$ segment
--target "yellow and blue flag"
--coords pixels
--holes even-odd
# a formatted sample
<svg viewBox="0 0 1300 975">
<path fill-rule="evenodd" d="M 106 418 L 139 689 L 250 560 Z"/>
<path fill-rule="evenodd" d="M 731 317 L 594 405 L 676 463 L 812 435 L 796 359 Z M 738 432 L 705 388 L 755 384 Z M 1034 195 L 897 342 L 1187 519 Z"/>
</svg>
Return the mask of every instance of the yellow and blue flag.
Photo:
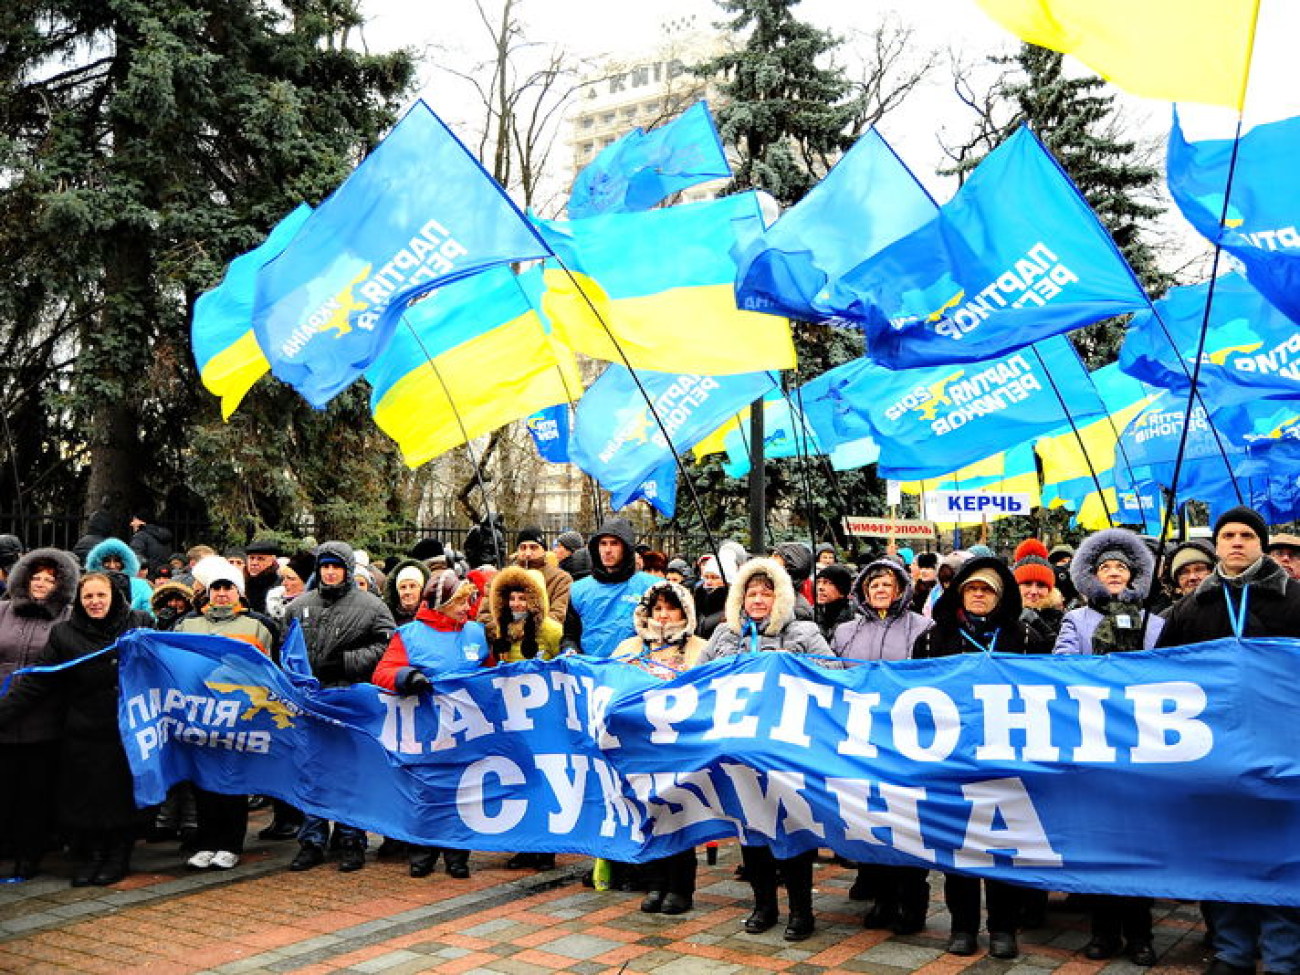
<svg viewBox="0 0 1300 975">
<path fill-rule="evenodd" d="M 788 320 L 737 309 L 734 288 L 736 265 L 732 252 L 738 241 L 756 236 L 763 227 L 756 194 L 749 192 L 710 201 L 637 213 L 615 214 L 573 221 L 537 221 L 546 239 L 568 272 L 548 262 L 542 308 L 558 337 L 571 348 L 594 358 L 621 364 L 625 357 L 632 367 L 674 374 L 688 369 L 703 375 L 727 375 L 793 367 L 796 359 Z"/>
<path fill-rule="evenodd" d="M 377 426 L 398 443 L 406 463 L 413 468 L 458 445 L 543 408 L 568 401 L 581 384 L 573 355 L 550 336 L 509 266 L 500 266 L 446 285 L 409 307 L 383 356 L 364 373 L 372 388 L 371 409 Z"/>
<path fill-rule="evenodd" d="M 895 369 L 945 363 L 977 363 L 1102 319 L 1150 306 L 1144 291 L 1102 224 L 1049 152 L 1027 127 L 1022 127 L 983 160 L 954 197 L 932 220 L 842 275 L 831 289 L 831 305 L 844 317 L 865 326 L 869 356 L 882 364 Z"/>
<path fill-rule="evenodd" d="M 1021 40 L 1075 56 L 1094 71 L 1133 94 L 1172 101 L 1192 101 L 1242 109 L 1260 0 L 995 0 L 975 0 L 986 13 Z"/>
<path fill-rule="evenodd" d="M 676 461 L 671 459 L 659 466 L 645 481 L 629 489 L 611 492 L 611 508 L 617 511 L 638 500 L 643 500 L 666 518 L 671 518 L 675 515 L 678 483 L 678 471 Z"/>
<path fill-rule="evenodd" d="M 741 257 L 736 285 L 737 303 L 744 309 L 784 315 L 802 321 L 823 321 L 838 314 L 830 302 L 830 287 L 841 275 L 895 241 L 920 228 L 937 213 L 937 204 L 875 128 L 864 134 L 808 194 L 780 217 Z"/>
<path fill-rule="evenodd" d="M 648 132 L 639 127 L 608 146 L 576 176 L 567 207 L 568 218 L 577 219 L 606 214 L 647 210 L 674 193 L 706 181 L 731 177 L 731 170 L 720 138 L 706 102 L 701 99 L 671 122 Z"/>
<path fill-rule="evenodd" d="M 1215 413 L 1222 407 L 1257 398 L 1284 399 L 1300 398 L 1300 332 L 1295 323 L 1266 300 L 1245 278 L 1235 272 L 1219 277 L 1215 283 L 1197 388 Z M 1156 313 L 1145 312 L 1135 316 L 1127 332 L 1118 363 L 1125 372 L 1149 384 L 1187 395 L 1210 291 L 1209 283 L 1171 289 L 1155 306 Z"/>
<path fill-rule="evenodd" d="M 952 365 L 893 371 L 872 362 L 840 394 L 850 407 L 870 424 L 880 448 L 879 476 L 903 480 L 921 480 L 940 476 L 1054 429 L 1067 421 L 1067 416 L 1091 419 L 1106 411 L 1072 345 L 1059 335 L 1027 349 L 975 365 Z"/>
<path fill-rule="evenodd" d="M 506 194 L 424 102 L 417 102 L 381 143 L 315 211 L 286 250 L 259 273 L 252 326 L 276 376 L 296 388 L 313 407 L 322 408 L 383 353 L 408 302 L 444 284 L 497 265 L 543 257 L 549 251 Z"/>
<path fill-rule="evenodd" d="M 636 374 L 652 405 L 647 404 L 628 369 L 612 364 L 585 393 L 577 405 L 570 444 L 571 460 L 613 494 L 627 496 L 638 488 L 660 467 L 673 459 L 668 437 L 679 454 L 687 450 L 745 404 L 758 399 L 776 384 L 774 375 L 764 372 L 722 376 L 662 373 L 639 369 Z"/>
<path fill-rule="evenodd" d="M 1168 143 L 1167 176 L 1170 192 L 1185 217 L 1208 241 L 1220 245 L 1240 261 L 1251 284 L 1294 322 L 1300 322 L 1300 185 L 1294 176 L 1295 160 L 1300 154 L 1300 116 L 1254 127 L 1241 138 L 1238 146 L 1232 138 L 1189 142 L 1184 135 L 1176 112 Z M 1231 169 L 1231 198 L 1224 204 Z"/>
<path fill-rule="evenodd" d="M 567 463 L 569 459 L 568 444 L 570 433 L 570 409 L 568 403 L 560 403 L 541 410 L 528 417 L 525 424 L 537 450 L 540 457 L 551 463 Z"/>
<path fill-rule="evenodd" d="M 221 284 L 199 296 L 195 304 L 191 328 L 192 349 L 201 380 L 208 391 L 221 398 L 223 418 L 228 420 L 250 388 L 271 368 L 252 329 L 252 321 L 257 275 L 266 264 L 282 253 L 310 215 L 313 209 L 304 202 L 276 225 L 262 244 L 230 262 Z"/>
</svg>

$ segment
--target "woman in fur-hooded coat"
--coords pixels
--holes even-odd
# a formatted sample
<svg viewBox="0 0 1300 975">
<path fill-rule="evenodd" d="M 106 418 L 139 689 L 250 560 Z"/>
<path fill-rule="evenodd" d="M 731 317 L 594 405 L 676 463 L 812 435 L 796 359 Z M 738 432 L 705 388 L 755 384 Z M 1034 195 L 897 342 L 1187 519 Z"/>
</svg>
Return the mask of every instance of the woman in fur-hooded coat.
<svg viewBox="0 0 1300 975">
<path fill-rule="evenodd" d="M 1153 648 L 1164 624 L 1163 618 L 1144 610 L 1143 605 L 1153 580 L 1155 565 L 1153 556 L 1139 537 L 1127 529 L 1112 528 L 1093 533 L 1081 543 L 1070 564 L 1071 580 L 1086 605 L 1069 611 L 1063 619 L 1054 649 L 1057 654 L 1102 654 Z M 1123 590 L 1113 594 L 1098 575 L 1102 565 L 1110 561 L 1122 563 L 1129 570 L 1129 578 Z"/>
<path fill-rule="evenodd" d="M 55 819 L 61 727 L 57 708 L 42 708 L 25 715 L 0 734 L 0 781 L 5 784 L 0 796 L 0 833 L 12 840 L 14 860 L 13 877 L 26 880 L 38 872 L 40 859 L 50 845 L 49 828 Z M 52 626 L 68 617 L 80 571 L 76 561 L 69 553 L 55 549 L 36 549 L 20 559 L 8 576 L 8 598 L 0 603 L 0 685 L 16 670 L 35 664 L 44 651 Z M 33 588 L 33 576 L 39 577 Z"/>
<path fill-rule="evenodd" d="M 139 577 L 140 561 L 134 550 L 127 543 L 115 538 L 107 538 L 94 546 L 87 555 L 85 564 L 87 572 L 119 571 L 129 579 L 130 593 L 130 609 L 152 616 L 151 602 L 153 590 L 147 581 Z M 120 567 L 112 570 L 104 564 L 114 559 L 122 563 Z"/>
<path fill-rule="evenodd" d="M 637 634 L 617 645 L 612 657 L 630 662 L 645 661 L 649 671 L 663 677 L 669 672 L 687 669 L 695 665 L 708 643 L 695 634 L 696 622 L 694 601 L 686 589 L 679 584 L 665 580 L 650 586 L 633 612 L 633 619 Z M 655 618 L 655 607 L 662 599 L 682 610 L 681 623 L 663 623 Z M 657 664 L 662 665 L 667 671 L 653 667 Z"/>
<path fill-rule="evenodd" d="M 563 635 L 563 626 L 550 616 L 545 579 L 540 571 L 508 564 L 504 569 L 494 575 L 488 589 L 489 612 L 485 626 L 492 653 L 497 663 L 508 663 L 537 658 L 548 660 L 557 656 Z M 522 612 L 510 609 L 511 595 L 521 593 L 527 606 Z"/>
</svg>

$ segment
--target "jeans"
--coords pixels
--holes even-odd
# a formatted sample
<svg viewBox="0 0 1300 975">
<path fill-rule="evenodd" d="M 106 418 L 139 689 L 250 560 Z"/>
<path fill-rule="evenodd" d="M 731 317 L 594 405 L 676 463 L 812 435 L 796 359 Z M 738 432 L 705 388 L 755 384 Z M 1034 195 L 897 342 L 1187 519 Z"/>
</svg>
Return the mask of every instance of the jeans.
<svg viewBox="0 0 1300 975">
<path fill-rule="evenodd" d="M 330 821 L 320 817 L 305 815 L 298 836 L 299 843 L 304 846 L 314 846 L 324 850 L 329 845 Z M 363 850 L 367 849 L 367 835 L 365 830 L 340 823 L 336 823 L 334 827 L 340 846 L 344 848 L 358 848 Z"/>
<path fill-rule="evenodd" d="M 1216 957 L 1223 962 L 1243 968 L 1254 969 L 1257 948 L 1262 958 L 1264 971 L 1281 975 L 1297 975 L 1300 971 L 1300 908 L 1216 902 L 1205 902 L 1204 911 L 1213 925 L 1213 940 Z"/>
</svg>

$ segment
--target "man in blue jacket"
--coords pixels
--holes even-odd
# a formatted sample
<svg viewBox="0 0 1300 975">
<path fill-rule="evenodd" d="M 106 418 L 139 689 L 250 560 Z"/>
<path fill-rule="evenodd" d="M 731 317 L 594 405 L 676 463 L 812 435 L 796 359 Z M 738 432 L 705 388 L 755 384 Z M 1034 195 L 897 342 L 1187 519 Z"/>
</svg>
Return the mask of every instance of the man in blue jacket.
<svg viewBox="0 0 1300 975">
<path fill-rule="evenodd" d="M 621 641 L 635 634 L 633 611 L 646 590 L 661 580 L 636 568 L 635 531 L 626 519 L 616 517 L 608 520 L 587 542 L 593 568 L 591 575 L 574 583 L 571 589 L 562 650 L 577 651 L 592 657 L 608 657 Z"/>
</svg>

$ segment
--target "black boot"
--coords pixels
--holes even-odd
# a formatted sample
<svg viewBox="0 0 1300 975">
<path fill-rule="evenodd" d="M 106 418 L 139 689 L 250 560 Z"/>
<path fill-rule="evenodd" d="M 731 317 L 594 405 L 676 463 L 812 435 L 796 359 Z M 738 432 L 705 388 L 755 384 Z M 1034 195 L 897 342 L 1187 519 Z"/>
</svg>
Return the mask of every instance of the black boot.
<svg viewBox="0 0 1300 975">
<path fill-rule="evenodd" d="M 444 854 L 444 860 L 447 874 L 454 879 L 467 879 L 470 875 L 469 864 L 469 851 L 445 849 Z"/>
<path fill-rule="evenodd" d="M 101 868 L 107 856 L 107 849 L 101 845 L 92 846 L 85 854 L 84 858 L 77 860 L 71 879 L 71 887 L 84 887 L 92 885 L 95 876 Z"/>
<path fill-rule="evenodd" d="M 811 866 L 804 861 L 788 861 L 786 872 L 787 897 L 789 904 L 789 918 L 787 927 L 783 935 L 783 939 L 790 942 L 806 940 L 816 930 L 812 906 Z"/>
<path fill-rule="evenodd" d="M 777 923 L 779 916 L 776 893 L 776 887 L 772 885 L 753 885 L 754 899 L 754 908 L 751 914 L 744 922 L 744 932 L 752 934 L 757 934 L 767 931 Z"/>
<path fill-rule="evenodd" d="M 437 848 L 410 846 L 409 873 L 412 878 L 421 878 L 429 876 L 433 871 L 438 855 Z"/>
<path fill-rule="evenodd" d="M 126 877 L 130 871 L 130 860 L 133 848 L 133 840 L 119 839 L 110 844 L 102 861 L 91 878 L 90 883 L 96 886 L 107 886 L 118 883 Z"/>
</svg>

